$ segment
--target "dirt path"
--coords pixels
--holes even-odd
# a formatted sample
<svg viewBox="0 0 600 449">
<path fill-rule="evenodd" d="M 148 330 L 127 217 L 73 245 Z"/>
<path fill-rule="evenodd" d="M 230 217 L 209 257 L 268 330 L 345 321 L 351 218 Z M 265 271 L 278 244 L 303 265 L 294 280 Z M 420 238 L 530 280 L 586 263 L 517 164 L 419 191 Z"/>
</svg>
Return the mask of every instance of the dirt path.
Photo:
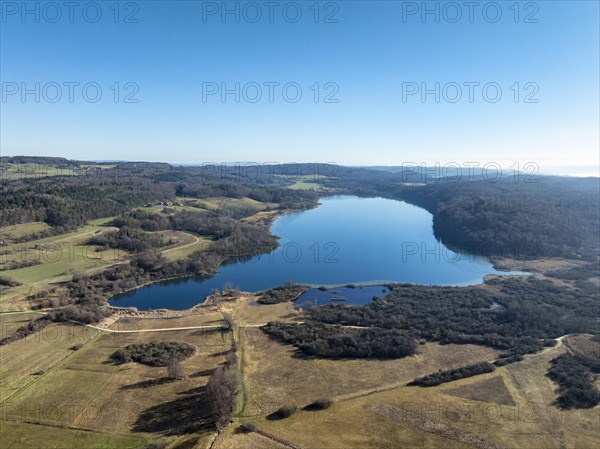
<svg viewBox="0 0 600 449">
<path fill-rule="evenodd" d="M 67 321 L 101 331 L 112 333 L 135 333 L 158 332 L 163 332 L 185 330 L 219 329 L 224 326 L 218 324 L 216 325 L 202 325 L 198 326 L 178 327 L 169 328 L 147 329 L 116 330 L 104 327 L 97 326 L 76 321 L 72 320 Z"/>
<path fill-rule="evenodd" d="M 192 234 L 186 232 L 180 231 L 181 233 L 189 236 L 193 238 L 194 240 L 195 241 L 179 246 L 176 245 L 170 248 L 163 250 L 162 253 L 163 254 L 176 250 L 186 248 L 192 246 L 196 244 L 200 241 L 200 238 Z"/>
</svg>

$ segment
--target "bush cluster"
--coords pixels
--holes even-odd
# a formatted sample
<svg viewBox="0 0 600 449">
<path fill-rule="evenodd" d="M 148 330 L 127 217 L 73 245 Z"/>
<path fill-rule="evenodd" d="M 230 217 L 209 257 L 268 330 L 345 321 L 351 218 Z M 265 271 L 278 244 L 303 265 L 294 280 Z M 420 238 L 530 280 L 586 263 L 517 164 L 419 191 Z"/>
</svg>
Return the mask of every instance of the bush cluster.
<svg viewBox="0 0 600 449">
<path fill-rule="evenodd" d="M 129 345 L 113 353 L 111 357 L 114 362 L 119 364 L 131 362 L 132 361 L 150 366 L 168 366 L 172 360 L 184 360 L 192 356 L 197 351 L 195 347 L 185 342 L 167 341 L 154 341 L 149 343 L 135 344 Z"/>
<path fill-rule="evenodd" d="M 408 385 L 413 386 L 430 387 L 453 381 L 460 379 L 466 378 L 485 373 L 493 372 L 496 368 L 496 365 L 486 362 L 479 363 L 451 370 L 441 371 L 418 378 L 409 383 Z"/>
<path fill-rule="evenodd" d="M 403 331 L 392 329 L 371 328 L 367 329 L 354 329 L 334 326 L 310 321 L 302 324 L 295 324 L 276 322 L 271 322 L 261 328 L 265 332 L 273 337 L 296 346 L 305 354 L 328 358 L 398 358 L 414 354 L 416 350 L 416 343 L 415 339 Z"/>
<path fill-rule="evenodd" d="M 297 285 L 290 282 L 282 286 L 271 289 L 265 292 L 261 295 L 257 301 L 262 304 L 275 304 L 294 300 L 302 293 L 307 290 L 307 287 L 301 285 Z"/>
</svg>

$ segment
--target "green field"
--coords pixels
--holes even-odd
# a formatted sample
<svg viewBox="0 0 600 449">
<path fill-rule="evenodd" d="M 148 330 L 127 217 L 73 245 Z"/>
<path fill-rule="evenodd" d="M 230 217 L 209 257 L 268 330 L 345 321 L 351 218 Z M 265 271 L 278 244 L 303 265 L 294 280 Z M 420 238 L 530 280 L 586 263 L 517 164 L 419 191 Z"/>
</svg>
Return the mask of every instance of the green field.
<svg viewBox="0 0 600 449">
<path fill-rule="evenodd" d="M 58 167 L 50 165 L 33 163 L 26 164 L 2 164 L 1 171 L 1 179 L 11 180 L 31 178 L 37 178 L 59 176 L 77 176 L 81 174 L 81 171 L 74 167 Z"/>
<path fill-rule="evenodd" d="M 43 222 L 30 222 L 32 223 L 27 223 L 2 227 L 0 227 L 0 241 L 3 241 L 5 245 L 12 243 L 16 239 L 24 237 L 34 233 L 45 231 L 50 229 L 50 226 Z"/>
<path fill-rule="evenodd" d="M 177 243 L 162 250 L 163 256 L 170 260 L 177 260 L 186 257 L 195 252 L 207 249 L 212 242 L 210 238 L 203 236 L 198 236 L 182 231 L 162 231 L 163 235 L 166 239 L 173 239 L 177 241 Z"/>
<path fill-rule="evenodd" d="M 107 165 L 93 164 L 82 164 L 78 166 L 56 166 L 45 164 L 32 163 L 22 164 L 6 164 L 2 163 L 0 167 L 0 179 L 11 180 L 64 176 L 70 177 L 77 176 L 81 176 L 86 174 L 85 170 L 90 168 L 103 170 L 115 168 L 115 165 L 105 164 Z"/>
<path fill-rule="evenodd" d="M 2 274 L 23 284 L 28 285 L 58 277 L 95 268 L 99 268 L 123 260 L 127 257 L 127 253 L 119 250 L 96 251 L 97 247 L 87 243 L 94 234 L 117 229 L 106 226 L 115 217 L 109 217 L 92 221 L 73 232 L 29 241 L 25 243 L 4 246 L 0 261 L 0 266 L 10 262 L 22 263 L 32 261 L 40 261 L 37 265 L 3 271 Z M 30 228 L 32 224 L 17 225 L 17 229 L 21 227 Z"/>
<path fill-rule="evenodd" d="M 225 206 L 249 206 L 258 210 L 262 210 L 268 207 L 275 207 L 278 205 L 274 203 L 263 203 L 246 197 L 244 198 L 237 198 L 219 197 L 203 199 L 178 197 L 177 201 L 185 204 L 186 203 L 195 205 L 196 207 L 191 206 L 194 209 L 202 208 L 211 210 L 215 210 Z"/>
<path fill-rule="evenodd" d="M 315 175 L 304 175 L 296 178 L 295 182 L 288 187 L 296 190 L 308 190 L 323 191 L 327 191 L 331 189 L 323 186 L 315 181 Z M 320 178 L 323 179 L 323 177 Z"/>
</svg>

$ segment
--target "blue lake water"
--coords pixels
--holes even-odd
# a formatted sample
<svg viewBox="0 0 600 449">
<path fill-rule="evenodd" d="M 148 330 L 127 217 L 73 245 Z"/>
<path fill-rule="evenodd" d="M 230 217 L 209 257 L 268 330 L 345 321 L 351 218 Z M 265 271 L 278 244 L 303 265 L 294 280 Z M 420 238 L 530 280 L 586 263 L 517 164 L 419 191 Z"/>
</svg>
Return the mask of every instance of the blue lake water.
<svg viewBox="0 0 600 449">
<path fill-rule="evenodd" d="M 271 226 L 272 233 L 280 237 L 280 247 L 269 254 L 256 257 L 248 261 L 222 265 L 216 275 L 209 278 L 188 278 L 155 283 L 115 297 L 109 301 L 111 305 L 123 307 L 133 306 L 141 310 L 164 308 L 180 310 L 189 308 L 201 302 L 216 288 L 233 287 L 252 292 L 270 289 L 287 281 L 317 286 L 344 286 L 350 284 L 412 283 L 430 285 L 469 285 L 481 283 L 486 274 L 508 274 L 494 269 L 490 262 L 481 257 L 451 251 L 435 239 L 432 226 L 432 215 L 424 209 L 403 202 L 379 198 L 360 198 L 352 196 L 338 196 L 321 199 L 319 208 L 281 216 Z"/>
<path fill-rule="evenodd" d="M 305 308 L 308 303 L 311 306 L 320 306 L 328 304 L 365 304 L 371 301 L 375 297 L 385 297 L 390 291 L 389 287 L 378 285 L 360 285 L 351 287 L 336 287 L 325 290 L 315 288 L 307 290 L 294 301 L 295 306 Z"/>
</svg>

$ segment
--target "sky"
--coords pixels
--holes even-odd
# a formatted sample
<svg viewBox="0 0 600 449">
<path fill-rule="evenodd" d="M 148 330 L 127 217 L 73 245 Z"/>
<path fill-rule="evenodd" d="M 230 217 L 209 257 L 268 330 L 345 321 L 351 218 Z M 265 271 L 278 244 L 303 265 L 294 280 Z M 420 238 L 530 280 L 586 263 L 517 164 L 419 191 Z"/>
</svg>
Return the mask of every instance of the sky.
<svg viewBox="0 0 600 449">
<path fill-rule="evenodd" d="M 1 2 L 0 39 L 0 77 L 2 82 L 0 151 L 2 155 L 48 155 L 84 160 L 141 160 L 188 164 L 212 162 L 329 162 L 345 165 L 371 165 L 497 163 L 505 167 L 532 162 L 543 172 L 583 172 L 599 164 L 599 43 L 599 1 L 481 2 L 444 2 L 359 1 L 311 2 L 108 1 L 90 2 Z"/>
</svg>

